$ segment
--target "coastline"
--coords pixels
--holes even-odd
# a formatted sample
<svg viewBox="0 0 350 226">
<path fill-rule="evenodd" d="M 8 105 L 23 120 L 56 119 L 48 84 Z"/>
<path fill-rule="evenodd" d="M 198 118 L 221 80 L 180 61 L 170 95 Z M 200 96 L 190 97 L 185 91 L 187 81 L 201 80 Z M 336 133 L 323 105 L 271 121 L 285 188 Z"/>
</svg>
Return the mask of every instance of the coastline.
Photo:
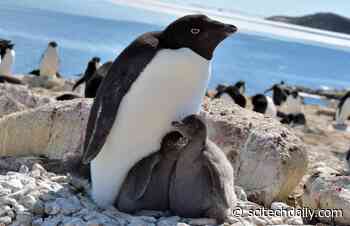
<svg viewBox="0 0 350 226">
<path fill-rule="evenodd" d="M 350 51 L 350 35 L 310 28 L 308 28 L 296 25 L 291 25 L 278 22 L 273 22 L 258 18 L 250 17 L 229 12 L 191 6 L 178 5 L 170 3 L 166 3 L 158 0 L 136 0 L 131 2 L 126 0 L 109 0 L 110 3 L 141 9 L 148 11 L 153 11 L 158 13 L 162 13 L 179 17 L 188 14 L 202 13 L 208 15 L 213 18 L 228 23 L 232 23 L 238 26 L 241 33 L 250 33 L 263 36 L 269 36 L 278 39 L 300 42 L 334 48 Z"/>
</svg>

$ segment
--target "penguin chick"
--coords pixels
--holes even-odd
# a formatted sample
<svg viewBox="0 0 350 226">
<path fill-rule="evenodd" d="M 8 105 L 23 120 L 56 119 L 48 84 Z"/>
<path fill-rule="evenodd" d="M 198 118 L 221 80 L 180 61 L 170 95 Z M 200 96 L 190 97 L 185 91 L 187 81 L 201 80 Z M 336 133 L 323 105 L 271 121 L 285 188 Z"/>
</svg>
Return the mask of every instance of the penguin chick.
<svg viewBox="0 0 350 226">
<path fill-rule="evenodd" d="M 229 218 L 230 210 L 236 204 L 236 197 L 234 191 L 234 172 L 232 167 L 222 150 L 207 138 L 207 128 L 205 123 L 200 116 L 194 115 L 190 115 L 180 122 L 173 122 L 173 126 L 185 137 L 188 139 L 187 145 L 183 148 L 177 161 L 175 170 L 171 178 L 170 189 L 169 193 L 170 199 L 170 210 L 179 216 L 192 218 L 205 217 L 214 218 L 219 222 L 224 222 Z"/>
<path fill-rule="evenodd" d="M 139 161 L 129 172 L 122 186 L 115 205 L 119 210 L 128 213 L 134 213 L 143 210 L 151 210 L 162 211 L 169 210 L 169 189 L 170 179 L 177 159 L 185 143 L 185 141 L 179 132 L 170 132 L 163 138 L 160 151 L 152 154 L 149 156 Z"/>
</svg>

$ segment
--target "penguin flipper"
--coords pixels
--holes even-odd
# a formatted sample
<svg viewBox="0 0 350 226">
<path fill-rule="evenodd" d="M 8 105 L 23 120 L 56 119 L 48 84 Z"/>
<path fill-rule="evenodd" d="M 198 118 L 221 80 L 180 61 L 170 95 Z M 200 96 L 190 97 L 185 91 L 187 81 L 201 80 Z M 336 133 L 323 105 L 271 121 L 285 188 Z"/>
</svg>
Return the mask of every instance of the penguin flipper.
<svg viewBox="0 0 350 226">
<path fill-rule="evenodd" d="M 234 199 L 234 176 L 233 169 L 229 161 L 225 155 L 215 144 L 208 140 L 208 147 L 210 150 L 206 149 L 203 153 L 204 157 L 206 161 L 206 165 L 208 169 L 211 183 L 217 196 L 219 196 L 219 201 L 223 205 L 228 207 L 232 206 Z"/>
<path fill-rule="evenodd" d="M 79 85 L 80 85 L 84 82 L 86 81 L 86 75 L 84 74 L 74 85 L 72 89 L 73 92 Z"/>
<path fill-rule="evenodd" d="M 120 193 L 122 195 L 125 191 L 125 193 L 130 200 L 135 201 L 141 199 L 145 193 L 150 182 L 152 177 L 152 173 L 157 164 L 160 162 L 160 155 L 159 153 L 155 153 L 139 161 L 129 172 L 124 182 L 122 189 Z"/>
<path fill-rule="evenodd" d="M 97 156 L 104 144 L 117 117 L 118 110 L 123 97 L 126 95 L 133 83 L 156 54 L 159 49 L 159 37 L 160 33 L 156 32 L 151 32 L 141 36 L 133 42 L 117 57 L 107 75 L 103 80 L 99 88 L 91 110 L 87 126 L 83 157 L 83 162 L 88 163 Z"/>
</svg>

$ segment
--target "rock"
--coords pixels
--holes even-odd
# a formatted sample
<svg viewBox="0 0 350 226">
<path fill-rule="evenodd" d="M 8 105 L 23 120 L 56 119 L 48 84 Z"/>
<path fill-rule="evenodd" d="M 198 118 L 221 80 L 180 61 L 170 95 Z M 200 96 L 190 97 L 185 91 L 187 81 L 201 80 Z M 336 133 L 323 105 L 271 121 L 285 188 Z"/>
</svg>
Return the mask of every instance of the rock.
<svg viewBox="0 0 350 226">
<path fill-rule="evenodd" d="M 247 196 L 243 188 L 238 186 L 235 186 L 235 192 L 238 200 L 244 201 L 248 201 Z"/>
<path fill-rule="evenodd" d="M 7 216 L 5 217 L 0 217 L 0 226 L 2 224 L 7 225 L 11 223 L 12 221 L 13 220 L 9 217 Z"/>
<path fill-rule="evenodd" d="M 219 99 L 211 101 L 205 101 L 203 105 L 203 110 L 201 114 L 206 116 L 209 130 L 209 138 L 223 150 L 233 165 L 235 172 L 235 185 L 241 186 L 247 193 L 249 200 L 268 206 L 274 201 L 285 201 L 299 183 L 306 172 L 308 162 L 306 150 L 301 140 L 294 135 L 289 129 L 281 125 L 278 121 L 260 114 L 241 108 L 236 105 L 226 103 L 222 100 Z"/>
<path fill-rule="evenodd" d="M 65 84 L 65 80 L 64 79 L 56 78 L 57 77 L 40 76 L 28 75 L 23 77 L 23 81 L 31 88 L 40 87 L 48 89 L 63 90 L 63 88 Z"/>
<path fill-rule="evenodd" d="M 19 156 L 28 155 L 43 155 L 53 159 L 63 159 L 65 155 L 71 155 L 75 153 L 81 153 L 83 140 L 85 135 L 85 130 L 90 108 L 92 101 L 87 99 L 78 99 L 76 100 L 52 103 L 37 108 L 8 115 L 0 119 L 0 148 L 1 155 Z"/>
<path fill-rule="evenodd" d="M 180 219 L 180 218 L 176 216 L 174 217 L 161 217 L 157 223 L 157 226 L 177 226 L 178 222 Z"/>
<path fill-rule="evenodd" d="M 32 216 L 31 214 L 27 212 L 22 212 L 24 213 L 18 213 L 16 216 L 16 220 L 11 224 L 14 226 L 31 226 L 32 224 Z"/>
<path fill-rule="evenodd" d="M 10 110 L 14 111 L 16 109 L 21 110 L 25 110 L 22 108 L 34 108 L 40 106 L 44 104 L 53 102 L 55 100 L 54 99 L 47 95 L 40 95 L 36 94 L 26 86 L 22 86 L 4 83 L 5 84 L 0 84 L 0 103 L 1 109 L 2 107 L 8 105 L 12 105 L 10 109 Z M 0 112 L 4 112 L 6 111 L 2 109 Z M 11 111 L 8 112 L 12 113 Z"/>
<path fill-rule="evenodd" d="M 28 108 L 25 106 L 17 101 L 7 94 L 1 95 L 0 93 L 0 118 L 5 115 L 7 115 L 18 111 L 22 111 Z"/>
<path fill-rule="evenodd" d="M 333 221 L 338 225 L 350 225 L 350 176 L 342 176 L 340 175 L 332 169 L 326 168 L 322 168 L 308 179 L 304 186 L 304 193 L 302 198 L 303 206 L 312 209 L 316 211 L 328 210 L 328 212 L 319 213 L 323 215 L 328 214 L 333 215 L 333 217 L 317 217 L 321 222 L 329 224 Z"/>
<path fill-rule="evenodd" d="M 196 219 L 191 219 L 188 223 L 191 225 L 197 226 L 212 225 L 217 225 L 217 221 L 215 219 L 207 218 L 200 218 Z"/>
</svg>

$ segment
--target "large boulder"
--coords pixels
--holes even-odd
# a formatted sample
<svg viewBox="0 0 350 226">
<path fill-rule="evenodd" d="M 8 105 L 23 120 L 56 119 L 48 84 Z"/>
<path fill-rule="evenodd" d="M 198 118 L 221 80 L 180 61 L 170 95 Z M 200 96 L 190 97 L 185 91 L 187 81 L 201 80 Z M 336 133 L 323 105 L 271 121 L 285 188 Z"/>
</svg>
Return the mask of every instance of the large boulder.
<svg viewBox="0 0 350 226">
<path fill-rule="evenodd" d="M 324 223 L 334 223 L 337 225 L 350 225 L 350 176 L 341 175 L 333 169 L 326 167 L 320 167 L 317 172 L 312 175 L 304 185 L 304 193 L 302 199 L 304 207 L 315 210 L 315 213 L 321 215 L 316 219 Z"/>
<path fill-rule="evenodd" d="M 209 136 L 226 154 L 234 167 L 235 173 L 235 184 L 244 188 L 250 200 L 268 206 L 274 201 L 281 201 L 286 200 L 299 183 L 306 172 L 308 162 L 306 150 L 301 140 L 294 135 L 289 129 L 283 126 L 276 120 L 254 112 L 241 108 L 234 104 L 229 104 L 221 100 L 204 101 L 202 114 L 206 116 L 209 129 Z"/>
<path fill-rule="evenodd" d="M 89 99 L 79 99 L 71 101 L 56 102 L 45 105 L 29 110 L 15 113 L 5 116 L 0 119 L 0 150 L 1 156 L 43 155 L 55 159 L 61 159 L 67 154 L 80 153 L 82 150 L 82 146 L 85 134 L 86 125 L 92 101 Z"/>
</svg>

